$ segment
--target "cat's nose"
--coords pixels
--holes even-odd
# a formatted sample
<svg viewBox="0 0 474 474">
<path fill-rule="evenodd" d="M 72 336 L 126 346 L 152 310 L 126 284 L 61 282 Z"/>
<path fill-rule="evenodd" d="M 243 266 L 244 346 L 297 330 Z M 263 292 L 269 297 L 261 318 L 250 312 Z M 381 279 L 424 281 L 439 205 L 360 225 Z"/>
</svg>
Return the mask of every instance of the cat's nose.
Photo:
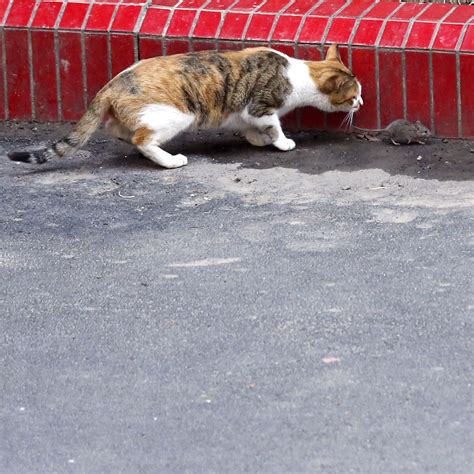
<svg viewBox="0 0 474 474">
<path fill-rule="evenodd" d="M 364 102 L 363 101 L 362 96 L 359 96 L 358 99 L 359 104 L 362 106 Z"/>
</svg>

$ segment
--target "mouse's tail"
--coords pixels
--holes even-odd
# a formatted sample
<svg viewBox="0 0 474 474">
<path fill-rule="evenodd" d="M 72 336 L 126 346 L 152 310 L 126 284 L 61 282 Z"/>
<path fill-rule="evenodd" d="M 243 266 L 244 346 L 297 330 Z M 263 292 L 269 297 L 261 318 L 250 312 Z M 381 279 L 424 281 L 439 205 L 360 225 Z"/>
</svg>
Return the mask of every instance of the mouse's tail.
<svg viewBox="0 0 474 474">
<path fill-rule="evenodd" d="M 11 161 L 41 164 L 55 158 L 61 158 L 70 156 L 84 145 L 99 126 L 109 109 L 110 105 L 108 94 L 108 86 L 105 86 L 95 97 L 87 110 L 71 132 L 63 138 L 49 146 L 30 151 L 14 151 L 6 153 Z"/>
</svg>

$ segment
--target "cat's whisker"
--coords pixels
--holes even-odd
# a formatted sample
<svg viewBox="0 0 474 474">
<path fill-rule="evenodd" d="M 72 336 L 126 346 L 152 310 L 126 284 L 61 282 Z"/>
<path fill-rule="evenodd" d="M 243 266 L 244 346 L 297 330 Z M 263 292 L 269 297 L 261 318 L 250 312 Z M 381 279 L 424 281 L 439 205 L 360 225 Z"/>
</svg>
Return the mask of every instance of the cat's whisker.
<svg viewBox="0 0 474 474">
<path fill-rule="evenodd" d="M 347 127 L 349 123 L 350 117 L 350 113 L 349 111 L 343 119 L 341 123 L 340 128 L 347 128 Z"/>
</svg>

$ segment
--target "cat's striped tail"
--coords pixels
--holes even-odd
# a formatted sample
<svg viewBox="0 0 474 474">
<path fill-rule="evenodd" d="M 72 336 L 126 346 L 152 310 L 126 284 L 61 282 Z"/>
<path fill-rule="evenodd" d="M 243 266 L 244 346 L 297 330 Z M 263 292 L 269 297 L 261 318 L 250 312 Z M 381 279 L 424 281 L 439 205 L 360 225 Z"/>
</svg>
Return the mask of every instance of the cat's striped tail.
<svg viewBox="0 0 474 474">
<path fill-rule="evenodd" d="M 6 154 L 11 161 L 39 164 L 43 164 L 51 159 L 67 157 L 71 155 L 85 144 L 94 132 L 100 125 L 110 106 L 108 96 L 108 86 L 105 86 L 94 98 L 85 114 L 82 117 L 71 132 L 66 136 L 48 147 L 30 151 L 13 151 Z"/>
</svg>

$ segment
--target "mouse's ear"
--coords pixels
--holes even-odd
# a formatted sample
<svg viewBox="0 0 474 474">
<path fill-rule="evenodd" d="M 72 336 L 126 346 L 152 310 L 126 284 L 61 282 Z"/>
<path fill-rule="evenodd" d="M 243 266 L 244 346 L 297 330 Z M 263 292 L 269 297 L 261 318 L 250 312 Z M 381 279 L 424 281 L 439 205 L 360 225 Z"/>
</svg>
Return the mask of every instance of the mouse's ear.
<svg viewBox="0 0 474 474">
<path fill-rule="evenodd" d="M 341 62 L 341 59 L 338 48 L 338 45 L 335 43 L 328 48 L 325 59 L 328 60 L 336 61 Z"/>
</svg>

